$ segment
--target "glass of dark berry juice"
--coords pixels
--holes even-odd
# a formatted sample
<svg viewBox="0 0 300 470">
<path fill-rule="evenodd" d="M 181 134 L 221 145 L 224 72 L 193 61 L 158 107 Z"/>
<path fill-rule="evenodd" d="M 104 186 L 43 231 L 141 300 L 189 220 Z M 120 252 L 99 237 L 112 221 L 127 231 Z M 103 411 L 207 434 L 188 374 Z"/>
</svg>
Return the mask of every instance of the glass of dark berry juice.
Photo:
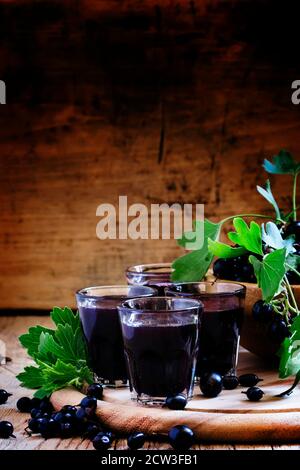
<svg viewBox="0 0 300 470">
<path fill-rule="evenodd" d="M 148 297 L 156 295 L 156 291 L 150 287 L 144 286 L 99 286 L 97 287 L 90 287 L 79 290 L 76 294 L 76 298 L 82 327 L 88 348 L 91 365 L 95 375 L 95 380 L 110 386 L 125 386 L 127 383 L 127 373 L 121 329 L 117 307 L 126 300 L 136 297 Z"/>
<path fill-rule="evenodd" d="M 153 297 L 128 300 L 118 307 L 121 322 L 125 353 L 129 374 L 129 381 L 133 399 L 143 404 L 153 405 L 164 403 L 167 397 L 183 393 L 187 398 L 191 398 L 193 393 L 194 378 L 199 341 L 198 342 L 199 325 L 203 308 L 199 301 L 162 297 Z"/>
<path fill-rule="evenodd" d="M 204 309 L 201 330 L 199 337 L 199 351 L 196 370 L 196 376 L 199 377 L 206 372 L 217 372 L 222 375 L 235 374 L 238 358 L 239 341 L 244 311 L 244 303 L 246 288 L 241 284 L 229 282 L 201 282 L 197 283 L 178 283 L 166 289 L 166 295 L 184 298 L 191 298 L 199 300 L 203 303 Z"/>
<path fill-rule="evenodd" d="M 133 285 L 145 285 L 153 287 L 157 290 L 159 296 L 164 296 L 165 288 L 172 284 L 171 279 L 172 268 L 170 263 L 159 263 L 155 264 L 147 264 L 132 266 L 126 269 L 126 276 L 128 284 Z"/>
</svg>

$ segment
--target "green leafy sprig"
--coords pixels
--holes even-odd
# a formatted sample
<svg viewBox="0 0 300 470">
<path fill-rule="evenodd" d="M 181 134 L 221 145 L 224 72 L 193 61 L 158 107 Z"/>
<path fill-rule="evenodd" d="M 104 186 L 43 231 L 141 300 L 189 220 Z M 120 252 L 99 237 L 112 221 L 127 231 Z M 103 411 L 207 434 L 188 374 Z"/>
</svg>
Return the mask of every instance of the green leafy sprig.
<svg viewBox="0 0 300 470">
<path fill-rule="evenodd" d="M 88 363 L 88 357 L 86 345 L 81 327 L 78 312 L 75 316 L 70 308 L 66 307 L 64 308 L 54 307 L 51 313 L 51 318 L 57 329 L 51 329 L 40 326 L 31 327 L 26 334 L 19 337 L 20 342 L 27 351 L 28 355 L 35 361 L 36 365 L 26 367 L 17 377 L 23 387 L 37 389 L 34 395 L 35 397 L 42 398 L 49 396 L 55 391 L 66 387 L 71 386 L 81 389 L 85 383 L 89 384 L 93 382 L 93 375 Z"/>
<path fill-rule="evenodd" d="M 290 270 L 300 277 L 300 257 L 295 252 L 294 244 L 295 240 L 293 236 L 282 236 L 286 225 L 292 219 L 297 221 L 297 209 L 296 200 L 297 178 L 300 171 L 300 163 L 295 161 L 292 154 L 282 149 L 271 161 L 265 160 L 263 166 L 268 173 L 276 175 L 293 175 L 292 209 L 289 213 L 283 214 L 277 203 L 272 191 L 270 181 L 267 180 L 265 187 L 257 186 L 257 191 L 273 206 L 275 213 L 275 218 L 260 214 L 244 214 L 228 217 L 217 223 L 207 220 L 194 222 L 194 231 L 183 235 L 178 244 L 187 249 L 193 250 L 174 261 L 172 279 L 176 282 L 190 282 L 203 280 L 215 256 L 219 258 L 234 258 L 239 256 L 248 255 L 249 261 L 253 266 L 258 285 L 261 289 L 262 299 L 266 302 L 271 303 L 275 312 L 284 317 L 291 334 L 282 344 L 278 353 L 280 357 L 280 377 L 284 378 L 294 375 L 295 379 L 294 385 L 280 396 L 288 395 L 300 381 L 300 312 L 291 286 L 286 275 Z M 232 219 L 235 232 L 227 233 L 228 239 L 234 246 L 219 241 L 220 236 L 223 225 Z M 199 235 L 200 230 L 204 234 L 202 246 L 196 249 L 190 248 L 189 242 L 193 239 L 202 239 Z M 246 217 L 270 219 L 267 223 L 260 226 L 252 220 L 249 226 L 244 219 Z"/>
</svg>

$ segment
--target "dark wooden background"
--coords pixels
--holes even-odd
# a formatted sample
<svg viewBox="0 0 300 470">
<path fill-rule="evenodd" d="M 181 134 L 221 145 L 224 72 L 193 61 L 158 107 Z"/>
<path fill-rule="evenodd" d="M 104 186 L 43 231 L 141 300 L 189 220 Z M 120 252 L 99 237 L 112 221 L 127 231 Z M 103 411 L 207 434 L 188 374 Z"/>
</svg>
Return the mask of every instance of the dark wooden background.
<svg viewBox="0 0 300 470">
<path fill-rule="evenodd" d="M 255 185 L 266 180 L 261 165 L 263 159 L 285 147 L 300 157 L 300 108 L 291 103 L 291 81 L 300 78 L 298 45 L 300 32 L 297 2 L 218 0 L 189 1 L 137 0 L 66 0 L 32 1 L 0 1 L 0 77 L 7 85 L 7 105 L 0 108 L 0 196 L 1 218 L 0 243 L 0 308 L 50 308 L 54 305 L 74 304 L 74 290 L 87 285 L 124 282 L 123 270 L 131 263 L 171 260 L 180 253 L 174 241 L 101 241 L 96 238 L 96 207 L 103 202 L 116 203 L 119 195 L 128 195 L 129 202 L 186 202 L 206 204 L 206 216 L 215 218 L 237 212 L 265 210 L 267 205 L 255 192 Z M 283 207 L 290 205 L 289 178 L 276 178 L 274 188 Z"/>
</svg>

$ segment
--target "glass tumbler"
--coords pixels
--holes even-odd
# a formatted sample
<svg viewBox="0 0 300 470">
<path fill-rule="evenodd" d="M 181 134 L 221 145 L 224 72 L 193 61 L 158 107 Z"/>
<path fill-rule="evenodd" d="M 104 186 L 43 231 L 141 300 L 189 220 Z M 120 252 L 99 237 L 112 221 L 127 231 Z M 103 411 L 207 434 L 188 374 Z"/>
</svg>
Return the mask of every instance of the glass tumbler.
<svg viewBox="0 0 300 470">
<path fill-rule="evenodd" d="M 159 263 L 155 264 L 147 264 L 132 266 L 126 269 L 126 277 L 128 284 L 133 285 L 147 285 L 156 288 L 159 296 L 165 296 L 165 288 L 172 284 L 171 279 L 172 268 L 170 263 Z"/>
<path fill-rule="evenodd" d="M 94 372 L 96 381 L 112 386 L 124 386 L 127 382 L 127 373 L 124 355 L 124 349 L 120 324 L 117 307 L 127 299 L 138 297 L 147 297 L 156 295 L 156 291 L 150 287 L 144 286 L 98 286 L 96 287 L 90 287 L 79 290 L 76 294 L 76 298 L 82 327 L 87 344 L 91 366 Z"/>
<path fill-rule="evenodd" d="M 202 309 L 200 301 L 161 297 L 153 297 L 128 300 L 118 307 L 120 316 L 126 358 L 128 366 L 130 386 L 132 394 L 132 398 L 143 404 L 163 404 L 167 397 L 182 393 L 188 398 L 192 398 L 196 362 L 198 351 L 198 343 L 199 325 Z"/>
<path fill-rule="evenodd" d="M 166 295 L 184 298 L 191 298 L 199 300 L 203 303 L 204 309 L 201 331 L 199 337 L 200 341 L 196 372 L 197 378 L 206 372 L 217 372 L 223 375 L 235 375 L 238 358 L 238 354 L 240 335 L 244 311 L 244 303 L 246 288 L 241 284 L 229 282 L 200 282 L 198 283 L 182 283 L 174 284 L 166 289 Z"/>
</svg>

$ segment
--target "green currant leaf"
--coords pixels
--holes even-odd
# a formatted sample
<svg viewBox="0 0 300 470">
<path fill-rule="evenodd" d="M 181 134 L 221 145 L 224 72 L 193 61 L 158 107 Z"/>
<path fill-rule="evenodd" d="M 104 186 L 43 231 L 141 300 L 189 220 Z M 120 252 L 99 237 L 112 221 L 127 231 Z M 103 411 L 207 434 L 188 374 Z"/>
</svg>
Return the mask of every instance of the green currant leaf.
<svg viewBox="0 0 300 470">
<path fill-rule="evenodd" d="M 219 258 L 234 258 L 240 256 L 241 256 L 247 253 L 247 250 L 243 247 L 232 247 L 230 246 L 215 240 L 211 240 L 209 237 L 208 242 L 208 250 L 215 256 Z"/>
<path fill-rule="evenodd" d="M 284 150 L 280 150 L 278 155 L 273 156 L 273 163 L 265 159 L 263 165 L 264 169 L 269 173 L 274 174 L 294 174 L 300 172 L 300 164 L 296 162 L 293 157 L 288 151 Z"/>
<path fill-rule="evenodd" d="M 256 187 L 258 192 L 272 205 L 275 211 L 276 217 L 277 219 L 281 219 L 281 213 L 276 201 L 272 193 L 271 188 L 270 182 L 268 179 L 266 182 L 266 188 L 265 188 L 258 186 Z"/>
<path fill-rule="evenodd" d="M 252 221 L 248 227 L 247 223 L 241 217 L 233 218 L 233 225 L 236 231 L 237 232 L 230 232 L 227 234 L 229 239 L 234 243 L 242 247 L 251 252 L 256 254 L 263 255 L 262 246 L 261 230 L 259 225 L 256 222 Z"/>
<path fill-rule="evenodd" d="M 294 241 L 295 243 L 294 237 L 283 239 L 279 229 L 275 223 L 271 222 L 267 222 L 266 224 L 262 224 L 261 231 L 262 229 L 262 239 L 265 243 L 267 247 L 270 247 L 274 249 L 278 249 L 285 248 L 286 250 L 286 255 L 288 255 L 295 252 L 295 248 L 293 247 Z"/>
<path fill-rule="evenodd" d="M 204 231 L 204 238 L 202 247 L 182 256 L 174 261 L 172 265 L 173 271 L 172 276 L 172 280 L 177 282 L 194 281 L 200 281 L 205 275 L 213 259 L 213 254 L 208 251 L 208 239 L 216 240 L 219 236 L 222 223 L 217 224 L 206 220 L 204 221 L 197 221 L 194 229 Z M 185 247 L 193 241 L 202 238 L 194 232 L 189 232 L 188 234 L 184 234 L 183 238 L 179 242 L 180 245 Z"/>
<path fill-rule="evenodd" d="M 258 285 L 262 291 L 262 297 L 264 301 L 269 302 L 273 298 L 275 294 L 279 292 L 281 287 L 281 283 L 285 274 L 285 257 L 286 255 L 284 247 L 283 249 L 276 250 L 264 256 L 262 261 L 258 260 L 255 256 L 251 255 L 248 259 L 253 266 Z"/>
<path fill-rule="evenodd" d="M 293 322 L 290 327 L 291 336 L 283 341 L 278 352 L 280 358 L 279 373 L 279 378 L 284 378 L 295 375 L 300 371 L 300 315 L 294 318 Z"/>
</svg>

